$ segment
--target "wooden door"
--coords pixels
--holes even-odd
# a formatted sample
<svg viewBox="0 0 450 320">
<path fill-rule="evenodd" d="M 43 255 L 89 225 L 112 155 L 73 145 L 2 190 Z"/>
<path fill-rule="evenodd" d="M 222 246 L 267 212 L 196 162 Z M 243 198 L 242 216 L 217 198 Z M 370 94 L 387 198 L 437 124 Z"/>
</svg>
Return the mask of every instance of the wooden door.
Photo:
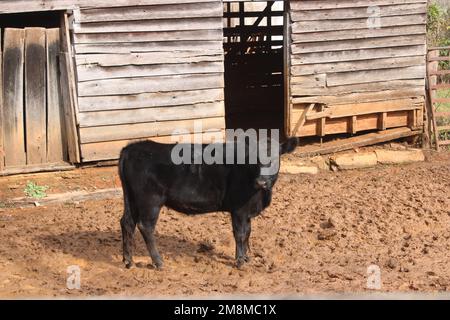
<svg viewBox="0 0 450 320">
<path fill-rule="evenodd" d="M 59 62 L 60 46 L 60 29 L 30 28 L 21 29 L 7 28 L 2 31 L 3 37 L 1 41 L 1 59 L 3 63 L 0 72 L 1 77 L 0 88 L 2 99 L 0 99 L 0 151 L 0 170 L 11 168 L 60 164 L 67 162 L 67 145 L 65 135 L 64 116 L 62 109 Z"/>
</svg>

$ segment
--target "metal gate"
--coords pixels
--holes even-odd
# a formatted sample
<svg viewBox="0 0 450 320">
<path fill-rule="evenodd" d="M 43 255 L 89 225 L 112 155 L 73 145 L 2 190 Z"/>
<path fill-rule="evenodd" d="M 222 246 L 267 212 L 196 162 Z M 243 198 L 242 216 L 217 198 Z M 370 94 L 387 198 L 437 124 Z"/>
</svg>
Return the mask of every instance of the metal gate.
<svg viewBox="0 0 450 320">
<path fill-rule="evenodd" d="M 435 145 L 437 150 L 439 151 L 440 147 L 450 145 L 450 46 L 440 47 L 430 48 L 428 51 L 428 87 L 430 111 L 431 114 L 433 134 L 435 138 Z"/>
</svg>

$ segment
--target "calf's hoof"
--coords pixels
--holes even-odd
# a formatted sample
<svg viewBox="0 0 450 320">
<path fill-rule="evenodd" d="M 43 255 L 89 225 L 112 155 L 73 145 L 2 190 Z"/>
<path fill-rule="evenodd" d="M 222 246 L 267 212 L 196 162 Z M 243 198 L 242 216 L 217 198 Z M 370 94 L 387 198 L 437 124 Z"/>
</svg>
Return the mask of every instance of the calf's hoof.
<svg viewBox="0 0 450 320">
<path fill-rule="evenodd" d="M 239 257 L 236 261 L 236 267 L 237 269 L 241 269 L 244 265 L 246 262 L 246 261 L 242 256 L 240 259 Z"/>
<path fill-rule="evenodd" d="M 131 269 L 134 265 L 135 264 L 131 261 L 124 261 L 126 269 Z"/>
<path fill-rule="evenodd" d="M 164 265 L 162 260 L 160 259 L 156 261 L 153 264 L 154 268 L 158 270 L 162 270 Z"/>
<path fill-rule="evenodd" d="M 245 256 L 239 257 L 236 259 L 236 267 L 239 269 L 246 263 L 250 262 L 251 258 L 247 255 L 243 255 Z"/>
<path fill-rule="evenodd" d="M 162 270 L 162 265 L 161 267 L 157 267 L 155 264 L 151 263 L 147 264 L 143 263 L 137 263 L 136 265 L 138 268 L 149 269 Z"/>
</svg>

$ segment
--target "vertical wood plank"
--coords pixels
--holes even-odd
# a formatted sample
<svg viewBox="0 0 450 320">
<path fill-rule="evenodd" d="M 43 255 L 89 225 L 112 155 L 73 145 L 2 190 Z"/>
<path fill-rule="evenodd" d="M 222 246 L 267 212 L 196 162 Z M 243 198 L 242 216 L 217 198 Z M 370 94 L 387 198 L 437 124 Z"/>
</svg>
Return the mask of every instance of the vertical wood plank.
<svg viewBox="0 0 450 320">
<path fill-rule="evenodd" d="M 387 113 L 385 112 L 378 114 L 378 129 L 381 130 L 386 130 L 386 125 Z"/>
<path fill-rule="evenodd" d="M 25 33 L 23 29 L 15 29 L 9 28 L 4 30 L 3 82 L 4 84 L 3 104 L 4 140 L 5 166 L 11 166 L 26 165 L 24 126 L 24 69 L 24 45 Z"/>
<path fill-rule="evenodd" d="M 74 69 L 74 64 L 72 58 L 72 53 L 70 41 L 69 25 L 67 13 L 61 14 L 61 46 L 60 65 L 61 75 L 60 79 L 61 83 L 61 89 L 63 100 L 66 133 L 68 150 L 68 155 L 70 163 L 77 163 L 81 162 L 81 157 L 80 152 L 77 126 L 76 113 L 78 111 Z"/>
<path fill-rule="evenodd" d="M 3 171 L 4 167 L 4 154 L 3 135 L 3 131 L 4 127 L 3 120 L 3 67 L 2 60 L 3 56 L 2 47 L 2 30 L 0 27 L 0 171 Z"/>
<path fill-rule="evenodd" d="M 66 147 L 64 129 L 64 115 L 62 111 L 60 83 L 59 78 L 59 66 L 60 38 L 60 29 L 46 29 L 47 39 L 46 51 L 47 57 L 47 161 L 50 163 L 64 162 L 66 158 Z"/>
<path fill-rule="evenodd" d="M 290 72 L 291 68 L 290 57 L 291 59 L 290 52 L 290 27 L 289 29 L 290 24 L 289 5 L 289 1 L 284 2 L 283 29 L 283 58 L 284 84 L 283 82 L 284 88 L 284 132 L 286 136 L 289 136 L 291 132 L 291 119 L 292 105 L 290 97 Z"/>
<path fill-rule="evenodd" d="M 226 5 L 226 12 L 229 13 L 231 12 L 231 3 L 229 2 L 223 4 Z M 226 26 L 229 27 L 231 27 L 231 19 L 228 15 L 227 20 L 227 22 Z M 231 37 L 229 34 L 227 38 L 227 43 L 230 43 L 231 41 Z"/>
<path fill-rule="evenodd" d="M 353 134 L 353 135 L 357 133 L 358 128 L 357 127 L 357 116 L 352 116 L 349 120 L 350 127 L 349 129 L 349 133 Z"/>
<path fill-rule="evenodd" d="M 326 118 L 324 117 L 318 119 L 317 128 L 317 135 L 321 137 L 324 137 L 326 134 Z M 322 104 L 321 106 L 321 110 L 319 111 L 323 112 L 325 108 Z"/>
<path fill-rule="evenodd" d="M 38 164 L 47 162 L 46 156 L 47 152 L 46 141 L 46 48 L 46 30 L 42 28 L 25 28 L 25 87 L 26 92 L 25 96 L 26 128 L 26 140 L 27 164 Z"/>
<path fill-rule="evenodd" d="M 417 126 L 417 110 L 412 110 L 408 112 L 408 127 L 412 129 L 416 128 Z"/>
<path fill-rule="evenodd" d="M 424 108 L 421 108 L 416 110 L 416 126 L 420 127 L 424 126 L 425 122 L 424 119 Z M 425 128 L 424 131 L 426 131 Z"/>
</svg>

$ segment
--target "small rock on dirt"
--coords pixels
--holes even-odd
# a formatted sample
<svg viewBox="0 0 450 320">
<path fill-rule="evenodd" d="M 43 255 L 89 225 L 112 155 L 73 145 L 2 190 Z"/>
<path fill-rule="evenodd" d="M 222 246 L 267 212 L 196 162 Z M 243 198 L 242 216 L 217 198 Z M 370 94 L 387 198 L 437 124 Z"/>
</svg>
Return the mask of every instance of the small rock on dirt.
<svg viewBox="0 0 450 320">
<path fill-rule="evenodd" d="M 335 224 L 332 218 L 329 218 L 328 220 L 320 224 L 320 227 L 323 229 L 330 229 L 335 227 Z"/>
<path fill-rule="evenodd" d="M 319 241 L 320 240 L 326 240 L 330 239 L 337 234 L 336 233 L 334 230 L 330 229 L 326 229 L 319 232 L 317 237 Z"/>
<path fill-rule="evenodd" d="M 64 179 L 74 179 L 78 178 L 77 176 L 70 174 L 65 174 L 61 175 L 61 178 Z"/>
<path fill-rule="evenodd" d="M 408 273 L 410 271 L 408 267 L 400 267 L 399 271 L 401 272 Z"/>
<path fill-rule="evenodd" d="M 339 275 L 335 273 L 328 270 L 327 269 L 327 274 L 329 278 L 334 279 L 340 278 L 339 277 Z"/>
<path fill-rule="evenodd" d="M 82 204 L 78 201 L 74 201 L 73 203 L 74 207 L 80 209 L 78 208 L 82 208 Z"/>
<path fill-rule="evenodd" d="M 389 267 L 391 269 L 395 269 L 397 267 L 398 263 L 396 259 L 392 258 L 391 258 L 387 261 L 386 266 Z"/>
</svg>

